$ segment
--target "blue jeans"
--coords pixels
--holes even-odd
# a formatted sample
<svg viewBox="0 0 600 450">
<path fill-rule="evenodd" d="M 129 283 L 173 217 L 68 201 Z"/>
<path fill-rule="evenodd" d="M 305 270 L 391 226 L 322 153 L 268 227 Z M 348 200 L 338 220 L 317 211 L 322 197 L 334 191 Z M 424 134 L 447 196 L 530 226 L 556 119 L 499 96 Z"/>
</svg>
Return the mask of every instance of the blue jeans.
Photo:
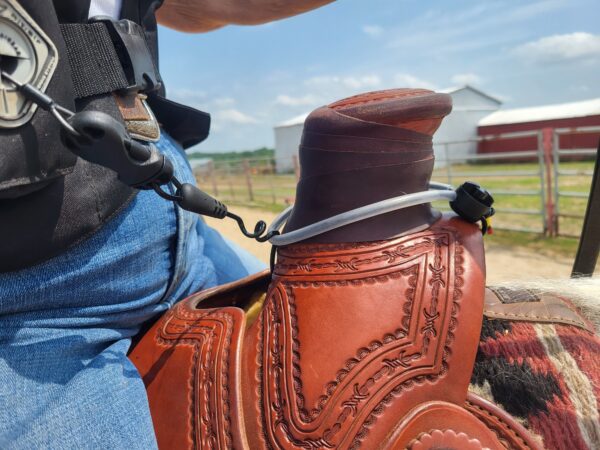
<svg viewBox="0 0 600 450">
<path fill-rule="evenodd" d="M 108 449 L 153 449 L 156 443 L 144 385 L 136 369 L 126 356 L 133 338 L 145 322 L 161 314 L 176 302 L 197 291 L 246 276 L 264 268 L 264 264 L 225 240 L 194 214 L 187 212 L 160 198 L 153 191 L 141 191 L 129 206 L 90 238 L 49 261 L 25 270 L 0 275 L 0 449 Z M 193 182 L 193 175 L 182 150 L 165 135 L 156 146 L 173 160 L 177 177 L 182 181 Z"/>
</svg>

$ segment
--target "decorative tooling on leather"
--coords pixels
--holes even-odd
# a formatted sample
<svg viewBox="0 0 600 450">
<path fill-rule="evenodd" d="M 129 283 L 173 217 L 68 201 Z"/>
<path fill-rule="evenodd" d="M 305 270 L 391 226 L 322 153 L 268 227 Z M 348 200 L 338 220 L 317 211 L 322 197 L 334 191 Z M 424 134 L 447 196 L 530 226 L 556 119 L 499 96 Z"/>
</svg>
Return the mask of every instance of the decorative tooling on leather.
<svg viewBox="0 0 600 450">
<path fill-rule="evenodd" d="M 472 415 L 464 405 L 475 352 L 468 343 L 478 338 L 480 329 L 472 324 L 481 316 L 483 280 L 476 268 L 480 261 L 471 238 L 482 239 L 476 229 L 467 232 L 467 225 L 450 219 L 420 234 L 367 244 L 296 246 L 283 249 L 260 316 L 247 328 L 243 309 L 217 305 L 234 303 L 243 306 L 270 280 L 268 272 L 198 295 L 176 305 L 144 336 L 130 356 L 144 377 L 160 448 L 279 448 L 290 449 L 394 447 L 394 442 L 407 442 L 432 429 L 452 429 L 487 443 L 485 447 L 496 448 L 489 439 L 515 442 L 520 449 L 524 441 L 510 418 L 483 404 L 485 414 Z M 417 424 L 403 420 L 434 397 L 444 403 L 443 412 Z M 392 441 L 386 438 L 396 429 Z"/>
<path fill-rule="evenodd" d="M 510 449 L 524 449 L 528 450 L 533 449 L 537 450 L 542 448 L 521 425 L 505 412 L 501 410 L 496 406 L 473 394 L 470 392 L 464 406 L 466 410 L 470 412 L 485 424 L 495 435 L 505 448 Z"/>
<path fill-rule="evenodd" d="M 470 439 L 465 433 L 458 433 L 451 429 L 443 431 L 441 430 L 433 430 L 427 433 L 423 433 L 419 438 L 409 445 L 409 450 L 451 449 L 470 450 L 485 450 L 477 439 Z"/>
<path fill-rule="evenodd" d="M 463 251 L 451 229 L 438 229 L 403 238 L 360 246 L 337 245 L 334 251 L 316 252 L 312 246 L 296 247 L 293 251 L 281 250 L 275 275 L 263 313 L 261 336 L 262 341 L 260 362 L 261 400 L 264 410 L 264 424 L 269 443 L 275 447 L 298 448 L 357 448 L 368 433 L 370 428 L 394 398 L 411 386 L 434 382 L 448 371 L 447 359 L 452 353 L 453 331 L 457 324 L 458 302 L 462 295 Z M 369 286 L 371 290 L 388 283 L 407 287 L 398 296 L 386 300 L 399 303 L 397 327 L 381 333 L 379 339 L 364 342 L 329 381 L 323 383 L 323 392 L 313 405 L 304 396 L 304 371 L 311 369 L 302 364 L 304 354 L 300 336 L 301 331 L 297 314 L 297 303 L 317 293 L 322 301 L 339 287 Z"/>
<path fill-rule="evenodd" d="M 160 329 L 157 338 L 158 342 L 166 345 L 183 344 L 190 344 L 194 346 L 190 395 L 189 402 L 192 434 L 191 439 L 195 444 L 195 448 L 201 449 L 232 448 L 230 391 L 236 387 L 230 384 L 229 375 L 231 340 L 234 328 L 242 325 L 235 319 L 239 314 L 239 310 L 232 308 L 213 309 L 189 311 L 179 306 L 175 307 L 173 313 Z"/>
</svg>

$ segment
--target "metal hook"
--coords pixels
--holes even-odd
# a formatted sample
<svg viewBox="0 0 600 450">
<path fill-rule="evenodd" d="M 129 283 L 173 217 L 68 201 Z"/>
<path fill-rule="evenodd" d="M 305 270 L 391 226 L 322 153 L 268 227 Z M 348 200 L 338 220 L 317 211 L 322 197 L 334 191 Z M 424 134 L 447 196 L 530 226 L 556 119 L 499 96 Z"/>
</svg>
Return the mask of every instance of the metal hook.
<svg viewBox="0 0 600 450">
<path fill-rule="evenodd" d="M 236 221 L 241 231 L 246 237 L 257 240 L 257 241 L 262 243 L 268 241 L 272 237 L 280 233 L 277 231 L 273 231 L 263 235 L 267 229 L 267 224 L 261 220 L 256 223 L 253 233 L 248 232 L 246 228 L 242 218 L 235 214 L 230 212 L 227 212 L 226 216 Z"/>
<path fill-rule="evenodd" d="M 58 107 L 55 105 L 50 108 L 51 114 L 55 117 L 62 127 L 64 128 L 76 138 L 82 137 L 81 133 L 79 133 L 69 122 L 68 124 L 67 120 L 58 112 L 64 110 L 69 112 L 71 118 L 74 114 L 72 112 L 62 107 Z"/>
<path fill-rule="evenodd" d="M 0 76 L 4 78 L 14 85 L 17 90 L 30 101 L 36 104 L 41 108 L 50 112 L 54 118 L 58 121 L 61 126 L 74 136 L 78 138 L 83 137 L 72 125 L 68 123 L 67 119 L 71 118 L 75 113 L 62 106 L 55 103 L 54 100 L 30 84 L 20 82 L 4 71 L 0 71 Z"/>
<path fill-rule="evenodd" d="M 184 198 L 180 195 L 173 195 L 166 192 L 161 189 L 158 183 L 152 182 L 150 186 L 161 198 L 178 203 Z"/>
</svg>

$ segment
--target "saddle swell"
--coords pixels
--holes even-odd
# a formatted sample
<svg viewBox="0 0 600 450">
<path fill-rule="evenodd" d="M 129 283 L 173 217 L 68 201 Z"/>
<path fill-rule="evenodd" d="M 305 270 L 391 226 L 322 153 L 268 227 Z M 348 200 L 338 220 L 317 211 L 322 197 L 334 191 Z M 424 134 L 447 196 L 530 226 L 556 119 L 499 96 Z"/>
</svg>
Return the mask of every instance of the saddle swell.
<svg viewBox="0 0 600 450">
<path fill-rule="evenodd" d="M 479 338 L 483 306 L 485 269 L 480 230 L 456 218 L 446 217 L 425 231 L 384 241 L 348 244 L 300 244 L 281 249 L 272 280 L 267 273 L 190 297 L 165 314 L 141 340 L 130 356 L 145 380 L 159 448 L 276 448 L 295 449 L 328 448 L 418 448 L 436 437 L 448 440 L 448 445 L 466 438 L 474 448 L 506 448 L 484 419 L 467 406 L 467 392 Z M 263 292 L 270 283 L 260 316 L 249 324 L 243 309 L 256 292 Z"/>
<path fill-rule="evenodd" d="M 252 403 L 262 403 L 264 440 L 274 446 L 289 448 L 356 448 L 362 443 L 382 441 L 395 423 L 417 404 L 433 398 L 460 404 L 464 402 L 476 349 L 467 343 L 480 332 L 476 317 L 483 314 L 477 300 L 483 289 L 483 256 L 470 241 L 481 236 L 460 235 L 459 226 L 446 223 L 409 237 L 373 243 L 290 247 L 281 251 L 261 321 L 255 325 L 257 338 L 249 333 L 250 339 L 262 343 L 262 357 L 256 362 L 248 361 L 249 372 L 259 372 L 262 386 L 261 396 Z M 461 292 L 466 280 L 472 292 Z M 253 449 L 265 442 L 254 441 Z M 463 302 L 470 307 L 459 308 Z"/>
<path fill-rule="evenodd" d="M 129 356 L 140 372 L 146 387 L 157 439 L 161 449 L 203 449 L 248 448 L 241 410 L 241 368 L 242 342 L 246 321 L 245 311 L 239 307 L 219 305 L 243 305 L 251 300 L 253 293 L 267 291 L 270 275 L 266 271 L 241 280 L 196 294 L 181 302 L 162 316 L 135 346 Z"/>
</svg>

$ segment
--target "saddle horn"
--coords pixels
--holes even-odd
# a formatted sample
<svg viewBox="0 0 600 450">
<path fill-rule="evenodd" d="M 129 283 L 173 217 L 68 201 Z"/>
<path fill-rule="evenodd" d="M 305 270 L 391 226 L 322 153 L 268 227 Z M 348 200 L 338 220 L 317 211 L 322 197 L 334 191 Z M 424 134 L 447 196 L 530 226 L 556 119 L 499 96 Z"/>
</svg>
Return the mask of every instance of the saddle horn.
<svg viewBox="0 0 600 450">
<path fill-rule="evenodd" d="M 317 109 L 306 118 L 300 149 L 301 176 L 297 188 L 295 206 L 283 232 L 288 232 L 353 209 L 397 196 L 427 190 L 433 169 L 434 160 L 432 136 L 452 107 L 450 96 L 422 89 L 394 89 L 363 94 L 348 98 Z M 439 219 L 441 214 L 426 204 L 378 216 L 328 232 L 310 239 L 306 242 L 348 242 L 381 240 L 426 228 Z"/>
</svg>

